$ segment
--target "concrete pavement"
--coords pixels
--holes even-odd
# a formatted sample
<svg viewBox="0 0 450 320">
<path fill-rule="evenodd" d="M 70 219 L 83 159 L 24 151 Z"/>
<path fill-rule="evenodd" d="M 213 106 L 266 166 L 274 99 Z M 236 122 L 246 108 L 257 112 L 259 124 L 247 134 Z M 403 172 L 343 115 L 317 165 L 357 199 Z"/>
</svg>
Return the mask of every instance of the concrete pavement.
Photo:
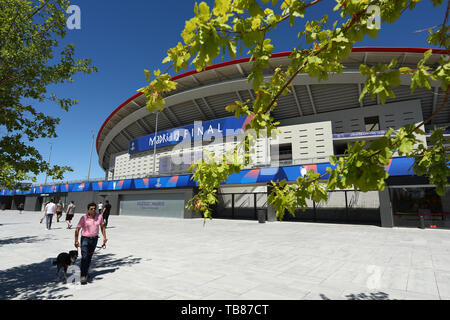
<svg viewBox="0 0 450 320">
<path fill-rule="evenodd" d="M 59 253 L 74 249 L 74 229 L 68 230 L 64 221 L 57 223 L 55 218 L 51 230 L 46 230 L 45 223 L 39 224 L 40 212 L 0 211 L 0 299 L 136 299 L 176 300 L 181 299 L 204 300 L 242 300 L 318 300 L 337 299 L 341 300 L 450 299 L 450 230 L 397 228 L 382 228 L 374 226 L 286 222 L 269 222 L 261 224 L 256 221 L 208 220 L 203 226 L 203 220 L 125 216 L 111 216 L 107 232 L 108 242 L 106 250 L 100 250 L 94 255 L 88 284 L 83 286 L 65 282 L 55 276 L 56 267 L 51 264 Z M 76 214 L 72 223 L 77 224 L 82 215 Z M 80 255 L 76 263 L 80 263 Z"/>
</svg>

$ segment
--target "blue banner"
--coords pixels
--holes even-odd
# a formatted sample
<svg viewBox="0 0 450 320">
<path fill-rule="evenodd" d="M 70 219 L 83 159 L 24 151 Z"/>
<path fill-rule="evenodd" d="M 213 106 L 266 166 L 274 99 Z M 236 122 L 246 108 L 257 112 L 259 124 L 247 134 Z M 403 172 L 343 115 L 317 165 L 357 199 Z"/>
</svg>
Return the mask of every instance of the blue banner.
<svg viewBox="0 0 450 320">
<path fill-rule="evenodd" d="M 103 191 L 124 190 L 147 189 L 172 188 L 179 187 L 192 187 L 198 185 L 192 179 L 192 174 L 187 174 L 183 175 L 179 175 L 159 177 L 130 179 L 81 183 L 75 184 L 67 184 L 43 186 L 33 187 L 27 191 L 0 189 L 0 196 L 28 194 L 46 194 L 67 192 L 90 191 Z M 326 169 L 329 167 L 335 169 L 330 163 L 319 163 L 321 164 L 298 165 L 279 167 L 260 168 L 243 170 L 239 173 L 234 174 L 229 176 L 228 180 L 222 184 L 228 185 L 258 183 L 264 183 L 272 181 L 280 181 L 285 179 L 288 181 L 295 181 L 300 176 L 304 176 L 307 172 L 311 170 L 321 175 L 324 174 L 323 179 L 328 178 Z M 386 172 L 391 176 L 413 176 L 414 172 L 410 168 L 415 160 L 405 157 L 392 158 L 385 168 Z"/>
<path fill-rule="evenodd" d="M 130 141 L 129 148 L 129 153 L 131 154 L 151 149 L 156 148 L 172 145 L 175 145 L 184 141 L 189 141 L 205 139 L 212 139 L 213 137 L 239 134 L 244 131 L 247 124 L 251 121 L 251 117 L 242 117 L 240 118 L 230 117 L 210 121 L 200 122 L 195 124 L 163 131 L 158 133 L 145 136 Z"/>
<path fill-rule="evenodd" d="M 87 182 L 86 183 L 82 182 L 84 183 L 74 184 L 69 184 L 68 187 L 68 191 L 71 192 L 87 191 L 91 191 L 91 183 Z"/>
<path fill-rule="evenodd" d="M 371 136 L 378 135 L 382 135 L 386 134 L 387 130 L 379 130 L 381 131 L 376 131 L 358 132 L 345 133 L 337 134 L 333 134 L 333 138 L 341 138 L 354 137 Z"/>
</svg>

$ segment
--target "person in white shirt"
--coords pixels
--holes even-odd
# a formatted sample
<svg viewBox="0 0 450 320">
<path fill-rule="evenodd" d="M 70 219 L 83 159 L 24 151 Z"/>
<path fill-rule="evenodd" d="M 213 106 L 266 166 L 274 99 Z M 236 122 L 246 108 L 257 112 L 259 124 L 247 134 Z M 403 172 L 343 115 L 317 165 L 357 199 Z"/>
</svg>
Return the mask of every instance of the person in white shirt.
<svg viewBox="0 0 450 320">
<path fill-rule="evenodd" d="M 56 212 L 56 206 L 53 199 L 50 199 L 50 202 L 45 206 L 44 211 L 44 212 L 46 216 L 46 226 L 47 230 L 50 230 L 53 216 Z"/>
<path fill-rule="evenodd" d="M 103 203 L 101 201 L 98 205 L 98 208 L 99 212 L 97 213 L 102 214 L 103 207 Z"/>
</svg>

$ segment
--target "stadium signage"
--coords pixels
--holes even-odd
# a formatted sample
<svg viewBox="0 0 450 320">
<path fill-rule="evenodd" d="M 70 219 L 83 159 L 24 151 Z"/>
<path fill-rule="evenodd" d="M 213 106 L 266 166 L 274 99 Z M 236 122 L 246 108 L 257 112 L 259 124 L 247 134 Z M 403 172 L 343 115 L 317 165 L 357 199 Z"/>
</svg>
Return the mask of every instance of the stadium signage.
<svg viewBox="0 0 450 320">
<path fill-rule="evenodd" d="M 333 134 L 333 138 L 343 138 L 358 137 L 367 136 L 382 135 L 386 134 L 387 130 L 378 130 L 380 131 L 376 131 L 358 132 L 345 133 L 337 134 Z"/>
<path fill-rule="evenodd" d="M 219 119 L 203 122 L 196 122 L 192 125 L 185 126 L 159 132 L 156 134 L 147 135 L 130 141 L 129 148 L 129 153 L 131 154 L 165 146 L 175 145 L 184 142 L 210 139 L 214 137 L 233 135 L 239 134 L 244 131 L 246 124 L 250 121 L 250 117 L 243 117 L 239 118 L 231 117 Z"/>
</svg>

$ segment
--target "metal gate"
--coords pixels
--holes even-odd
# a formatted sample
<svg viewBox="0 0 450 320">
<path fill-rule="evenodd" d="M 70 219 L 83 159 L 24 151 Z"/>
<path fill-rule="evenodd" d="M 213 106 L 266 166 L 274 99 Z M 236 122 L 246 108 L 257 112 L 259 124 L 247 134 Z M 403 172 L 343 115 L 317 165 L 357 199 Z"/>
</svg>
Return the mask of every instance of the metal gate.
<svg viewBox="0 0 450 320">
<path fill-rule="evenodd" d="M 257 220 L 257 214 L 258 210 L 265 210 L 267 220 L 267 193 L 218 193 L 218 203 L 215 208 L 213 215 L 213 218 L 236 219 Z"/>
<path fill-rule="evenodd" d="M 283 219 L 285 221 L 319 222 L 334 223 L 347 223 L 356 224 L 381 225 L 379 198 L 377 191 L 362 192 L 347 190 L 337 190 L 328 193 L 328 198 L 327 202 L 315 202 L 311 200 L 307 200 L 308 207 L 304 213 L 301 209 L 295 210 L 295 218 L 290 213 L 286 212 Z"/>
</svg>

